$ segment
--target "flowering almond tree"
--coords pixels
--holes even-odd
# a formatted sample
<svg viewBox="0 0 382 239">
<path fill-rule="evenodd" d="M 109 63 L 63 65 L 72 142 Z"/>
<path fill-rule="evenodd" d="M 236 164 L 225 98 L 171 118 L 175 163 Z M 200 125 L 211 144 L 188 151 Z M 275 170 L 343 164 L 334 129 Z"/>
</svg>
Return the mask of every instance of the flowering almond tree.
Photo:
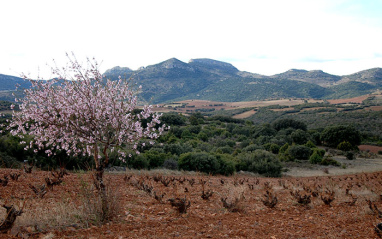
<svg viewBox="0 0 382 239">
<path fill-rule="evenodd" d="M 26 150 L 35 146 L 40 150 L 45 149 L 45 153 L 52 155 L 55 150 L 65 150 L 68 155 L 89 155 L 94 157 L 96 169 L 96 177 L 99 189 L 104 191 L 104 184 L 102 180 L 103 172 L 109 161 L 108 154 L 115 150 L 119 153 L 121 161 L 126 157 L 126 149 L 137 149 L 138 139 L 147 138 L 155 139 L 159 137 L 166 126 L 156 127 L 160 123 L 159 119 L 160 115 L 152 112 L 152 106 L 144 106 L 140 113 L 133 112 L 137 105 L 137 98 L 134 91 L 130 89 L 128 82 L 120 78 L 116 81 L 104 79 L 95 60 L 88 60 L 85 68 L 73 57 L 68 56 L 69 62 L 67 66 L 62 68 L 52 68 L 52 73 L 55 77 L 54 80 L 47 81 L 41 80 L 34 81 L 25 76 L 24 78 L 30 80 L 32 84 L 32 88 L 24 90 L 24 98 L 19 99 L 21 112 L 13 112 L 13 118 L 10 125 L 12 134 L 22 137 L 26 134 L 33 135 L 33 140 L 26 146 Z M 141 120 L 145 120 L 147 124 L 143 125 Z"/>
</svg>

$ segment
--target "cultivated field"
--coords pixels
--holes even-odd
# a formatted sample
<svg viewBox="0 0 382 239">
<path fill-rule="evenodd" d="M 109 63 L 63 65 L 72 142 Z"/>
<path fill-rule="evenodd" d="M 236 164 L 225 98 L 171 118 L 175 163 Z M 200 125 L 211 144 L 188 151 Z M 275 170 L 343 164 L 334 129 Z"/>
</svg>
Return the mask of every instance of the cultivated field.
<svg viewBox="0 0 382 239">
<path fill-rule="evenodd" d="M 161 104 L 153 109 L 157 112 L 176 112 L 184 114 L 190 114 L 196 112 L 224 112 L 222 111 L 232 112 L 240 110 L 239 112 L 232 113 L 231 117 L 238 119 L 246 119 L 256 114 L 257 110 L 262 107 L 275 106 L 280 106 L 280 108 L 275 107 L 275 108 L 270 109 L 275 112 L 286 111 L 293 111 L 295 107 L 293 106 L 303 105 L 309 103 L 324 103 L 324 100 L 306 99 L 280 99 L 276 100 L 253 101 L 243 102 L 222 102 L 203 100 L 188 100 L 166 104 Z M 338 105 L 337 110 L 338 112 L 342 111 L 344 106 L 361 106 L 363 102 L 372 96 L 376 100 L 380 102 L 382 101 L 382 94 L 378 92 L 374 94 L 345 99 L 327 100 L 327 103 L 334 105 Z M 382 111 L 382 106 L 363 106 L 358 111 L 368 110 L 375 111 Z M 302 109 L 300 112 L 319 110 L 326 107 L 310 107 Z M 295 112 L 290 114 L 296 114 Z"/>
<path fill-rule="evenodd" d="M 106 174 L 106 181 L 109 186 L 109 196 L 115 218 L 110 222 L 101 226 L 97 220 L 95 206 L 99 206 L 89 173 L 70 173 L 64 177 L 62 183 L 48 190 L 42 198 L 36 195 L 28 185 L 36 186 L 45 184 L 45 178 L 52 178 L 52 173 L 44 171 L 34 171 L 30 174 L 22 172 L 17 181 L 9 179 L 7 186 L 1 186 L 1 204 L 23 206 L 24 213 L 18 217 L 10 234 L 0 234 L 0 238 L 221 238 L 378 238 L 373 226 L 381 222 L 381 212 L 377 209 L 382 208 L 382 172 L 362 173 L 338 176 L 332 174 L 330 169 L 329 175 L 317 177 L 300 177 L 264 178 L 253 175 L 239 174 L 233 177 L 211 176 L 173 171 L 131 171 Z M 9 169 L 0 169 L 0 177 L 21 172 Z M 6 213 L 4 208 L 0 212 L 0 218 L 4 218 Z"/>
<path fill-rule="evenodd" d="M 311 99 L 307 100 L 299 99 L 281 99 L 279 100 L 253 101 L 241 102 L 222 102 L 203 100 L 188 100 L 167 104 L 157 105 L 160 107 L 155 107 L 155 111 L 160 112 L 170 112 L 168 111 L 185 112 L 194 111 L 198 109 L 230 110 L 235 109 L 257 107 L 263 107 L 272 105 L 289 106 L 297 105 L 305 103 L 320 103 L 324 101 Z M 183 108 L 179 107 L 183 105 L 185 106 Z"/>
</svg>

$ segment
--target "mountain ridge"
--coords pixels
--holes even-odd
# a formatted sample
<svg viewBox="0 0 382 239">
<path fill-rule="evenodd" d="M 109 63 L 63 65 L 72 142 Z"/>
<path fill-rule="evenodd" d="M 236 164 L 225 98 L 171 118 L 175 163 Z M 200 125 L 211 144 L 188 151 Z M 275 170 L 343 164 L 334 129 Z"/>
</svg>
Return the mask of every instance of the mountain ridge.
<svg viewBox="0 0 382 239">
<path fill-rule="evenodd" d="M 189 99 L 200 99 L 226 101 L 245 101 L 284 98 L 320 98 L 325 99 L 351 97 L 369 93 L 382 89 L 382 68 L 373 68 L 343 76 L 333 75 L 320 70 L 291 69 L 285 72 L 269 76 L 239 70 L 230 63 L 206 58 L 200 58 L 192 59 L 186 63 L 175 58 L 171 58 L 161 62 L 134 70 L 127 67 L 116 66 L 105 71 L 104 76 L 116 81 L 120 76 L 124 78 L 132 78 L 135 83 L 143 86 L 143 91 L 138 98 L 144 103 L 161 103 Z M 8 98 L 4 96 L 13 89 L 14 85 L 21 83 L 21 78 L 0 74 L 0 91 L 4 91 L 0 95 L 0 99 Z"/>
<path fill-rule="evenodd" d="M 382 87 L 374 81 L 381 82 L 378 77 L 370 77 L 376 74 L 379 76 L 379 68 L 372 68 L 373 74 L 366 70 L 348 75 L 343 76 L 333 75 L 320 70 L 291 69 L 285 72 L 269 76 L 248 72 L 240 71 L 230 63 L 223 62 L 206 58 L 191 59 L 188 63 L 179 60 L 175 58 L 170 59 L 156 64 L 145 67 L 135 72 L 134 76 L 137 83 L 142 85 L 147 94 L 142 98 L 146 100 L 150 94 L 153 103 L 157 103 L 180 100 L 191 99 L 200 99 L 226 101 L 237 101 L 260 100 L 271 98 L 286 97 L 315 98 L 329 98 L 334 97 L 357 96 L 361 94 L 368 94 Z M 163 70 L 163 65 L 168 65 L 170 61 L 172 67 L 167 67 Z M 113 75 L 107 75 L 107 77 L 113 78 Z M 338 87 L 343 83 L 343 87 Z"/>
</svg>

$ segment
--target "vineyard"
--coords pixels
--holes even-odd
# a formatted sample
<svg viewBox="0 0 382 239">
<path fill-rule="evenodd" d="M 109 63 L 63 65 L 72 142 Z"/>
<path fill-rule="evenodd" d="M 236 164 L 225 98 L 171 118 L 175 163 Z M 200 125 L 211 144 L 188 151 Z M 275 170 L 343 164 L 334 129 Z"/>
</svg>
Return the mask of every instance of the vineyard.
<svg viewBox="0 0 382 239">
<path fill-rule="evenodd" d="M 265 178 L 250 174 L 239 174 L 230 177 L 205 175 L 193 172 L 184 172 L 164 170 L 142 171 L 128 171 L 121 173 L 106 173 L 105 178 L 108 194 L 108 217 L 112 218 L 108 223 L 102 224 L 99 208 L 100 201 L 93 183 L 93 178 L 91 172 L 39 171 L 34 168 L 30 172 L 12 169 L 0 169 L 1 184 L 1 203 L 5 206 L 14 206 L 17 211 L 21 211 L 21 215 L 17 216 L 12 228 L 7 234 L 0 234 L 1 238 L 193 238 L 377 238 L 381 231 L 375 227 L 382 219 L 382 173 L 378 172 L 350 175 L 296 178 L 291 177 L 273 178 Z M 4 207 L 0 212 L 1 220 L 8 215 Z"/>
</svg>

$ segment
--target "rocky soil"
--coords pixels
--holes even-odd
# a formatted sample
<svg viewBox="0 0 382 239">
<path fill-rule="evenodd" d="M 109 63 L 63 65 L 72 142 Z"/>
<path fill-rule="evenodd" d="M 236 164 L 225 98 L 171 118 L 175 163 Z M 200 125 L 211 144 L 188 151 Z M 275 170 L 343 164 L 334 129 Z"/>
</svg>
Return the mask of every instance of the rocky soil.
<svg viewBox="0 0 382 239">
<path fill-rule="evenodd" d="M 341 175 L 334 175 L 332 169 L 324 176 L 265 178 L 242 174 L 231 177 L 213 176 L 175 172 L 143 171 L 129 171 L 121 173 L 106 173 L 105 180 L 108 186 L 109 209 L 113 218 L 110 222 L 101 225 L 97 210 L 100 204 L 92 182 L 91 174 L 84 172 L 70 173 L 63 177 L 63 182 L 48 189 L 42 197 L 33 192 L 29 185 L 37 187 L 46 184 L 45 178 L 54 178 L 50 172 L 33 170 L 31 174 L 22 172 L 17 181 L 10 179 L 9 175 L 20 172 L 13 169 L 0 169 L 0 178 L 4 179 L 5 174 L 9 179 L 7 185 L 0 187 L 0 204 L 11 205 L 23 210 L 22 215 L 17 218 L 12 230 L 5 234 L 0 234 L 0 238 L 379 238 L 374 227 L 382 221 L 379 209 L 382 208 L 382 171 Z M 6 209 L 0 208 L 0 219 L 6 218 Z"/>
</svg>

